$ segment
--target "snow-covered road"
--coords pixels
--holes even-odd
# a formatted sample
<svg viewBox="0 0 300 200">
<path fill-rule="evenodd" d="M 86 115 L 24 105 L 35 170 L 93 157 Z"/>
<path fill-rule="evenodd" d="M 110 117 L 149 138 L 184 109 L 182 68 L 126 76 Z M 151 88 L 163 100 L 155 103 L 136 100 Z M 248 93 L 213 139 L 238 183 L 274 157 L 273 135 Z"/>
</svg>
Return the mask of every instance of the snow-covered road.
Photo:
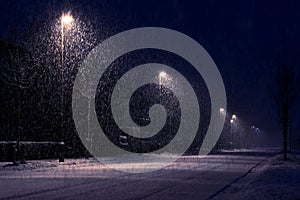
<svg viewBox="0 0 300 200">
<path fill-rule="evenodd" d="M 43 163 L 38 163 L 40 167 L 25 168 L 4 168 L 0 169 L 0 199 L 148 199 L 207 199 L 219 193 L 222 189 L 241 177 L 251 169 L 263 161 L 276 154 L 279 150 L 261 150 L 259 151 L 226 152 L 216 155 L 210 155 L 205 157 L 195 156 L 190 156 L 180 157 L 176 162 L 165 168 L 154 172 L 135 174 L 122 172 L 111 169 L 95 161 L 79 162 L 79 160 L 69 161 L 63 164 L 58 164 L 57 161 L 49 161 L 43 168 Z M 124 164 L 124 167 L 129 167 L 133 164 Z M 29 162 L 26 166 L 35 165 Z"/>
</svg>

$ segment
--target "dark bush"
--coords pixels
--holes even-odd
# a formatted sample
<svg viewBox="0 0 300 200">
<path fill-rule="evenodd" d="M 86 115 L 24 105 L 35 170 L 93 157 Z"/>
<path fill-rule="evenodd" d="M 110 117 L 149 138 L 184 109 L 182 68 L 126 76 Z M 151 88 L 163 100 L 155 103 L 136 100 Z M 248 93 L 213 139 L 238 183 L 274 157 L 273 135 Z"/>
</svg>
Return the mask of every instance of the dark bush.
<svg viewBox="0 0 300 200">
<path fill-rule="evenodd" d="M 17 160 L 29 160 L 44 159 L 48 159 L 59 158 L 59 156 L 61 149 L 61 143 L 59 142 L 35 142 L 29 141 L 23 142 L 22 140 L 18 145 L 16 141 L 1 141 L 0 144 L 0 161 L 9 161 L 9 162 L 13 161 L 13 151 L 16 150 L 16 155 Z M 64 153 L 66 158 L 70 158 L 86 156 L 81 152 L 77 151 L 72 148 L 68 146 L 65 146 L 65 151 Z"/>
</svg>

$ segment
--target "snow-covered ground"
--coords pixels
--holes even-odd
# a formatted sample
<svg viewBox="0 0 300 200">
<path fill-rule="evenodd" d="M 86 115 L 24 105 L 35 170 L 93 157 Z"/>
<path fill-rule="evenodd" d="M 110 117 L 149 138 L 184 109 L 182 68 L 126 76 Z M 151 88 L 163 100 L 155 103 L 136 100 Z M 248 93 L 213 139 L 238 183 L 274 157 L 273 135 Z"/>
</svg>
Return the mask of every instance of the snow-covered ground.
<svg viewBox="0 0 300 200">
<path fill-rule="evenodd" d="M 88 199 L 178 199 L 209 199 L 212 197 L 219 199 L 230 199 L 235 198 L 240 199 L 244 196 L 253 199 L 249 193 L 254 193 L 259 194 L 256 187 L 258 184 L 265 185 L 258 179 L 259 175 L 267 173 L 268 179 L 272 178 L 272 172 L 268 175 L 268 170 L 274 166 L 274 163 L 279 162 L 278 166 L 283 165 L 278 157 L 272 158 L 279 150 L 259 150 L 227 151 L 220 154 L 205 156 L 182 156 L 175 162 L 167 167 L 157 171 L 147 173 L 135 174 L 118 171 L 110 168 L 93 159 L 66 159 L 64 163 L 60 163 L 56 160 L 28 161 L 26 165 L 12 166 L 5 166 L 6 163 L 0 163 L 0 198 L 19 199 Z M 153 165 L 151 161 L 142 163 L 139 159 L 130 163 L 119 163 L 120 166 L 125 167 Z M 162 159 L 158 162 L 165 162 L 165 158 L 173 155 L 160 155 Z M 291 162 L 294 167 L 296 155 Z M 252 173 L 246 175 L 252 168 Z M 240 180 L 233 184 L 236 180 Z"/>
<path fill-rule="evenodd" d="M 300 199 L 300 153 L 296 152 L 288 155 L 288 160 L 284 162 L 282 154 L 276 156 L 271 159 L 265 161 L 251 171 L 247 176 L 233 184 L 222 192 L 213 199 L 247 199 L 251 200 L 272 199 L 283 200 L 296 199 Z"/>
<path fill-rule="evenodd" d="M 19 171 L 36 170 L 41 169 L 54 168 L 68 166 L 73 166 L 77 165 L 90 164 L 97 163 L 96 159 L 92 158 L 86 159 L 77 158 L 79 159 L 65 159 L 65 162 L 58 162 L 58 159 L 52 159 L 36 160 L 32 160 L 26 161 L 26 164 L 23 164 L 13 165 L 12 162 L 0 162 L 0 172 Z"/>
</svg>

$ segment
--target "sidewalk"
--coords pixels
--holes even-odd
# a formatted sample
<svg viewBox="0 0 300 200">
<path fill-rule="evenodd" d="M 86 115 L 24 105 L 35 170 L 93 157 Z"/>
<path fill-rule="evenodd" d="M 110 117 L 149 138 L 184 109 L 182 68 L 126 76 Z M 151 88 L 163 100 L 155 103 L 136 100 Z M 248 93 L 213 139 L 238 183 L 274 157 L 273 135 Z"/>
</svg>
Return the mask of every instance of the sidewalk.
<svg viewBox="0 0 300 200">
<path fill-rule="evenodd" d="M 283 156 L 284 155 L 280 154 L 264 162 L 260 165 L 252 170 L 247 176 L 233 184 L 231 186 L 212 199 L 247 199 L 251 200 L 270 199 L 284 200 L 291 199 L 300 199 L 300 153 L 294 153 L 288 155 L 289 160 L 285 161 L 283 160 Z"/>
</svg>

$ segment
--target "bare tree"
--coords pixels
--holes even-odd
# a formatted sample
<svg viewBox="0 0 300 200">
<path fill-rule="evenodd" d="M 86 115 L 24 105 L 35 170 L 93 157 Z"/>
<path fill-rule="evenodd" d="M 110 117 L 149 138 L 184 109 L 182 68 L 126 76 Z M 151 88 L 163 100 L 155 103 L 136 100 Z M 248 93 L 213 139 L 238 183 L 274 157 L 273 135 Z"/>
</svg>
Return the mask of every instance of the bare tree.
<svg viewBox="0 0 300 200">
<path fill-rule="evenodd" d="M 15 43 L 8 42 L 0 39 L 0 60 L 1 70 L 0 81 L 2 85 L 1 88 L 4 91 L 3 95 L 8 95 L 2 98 L 6 98 L 10 101 L 3 104 L 6 106 L 11 107 L 10 111 L 12 118 L 8 123 L 12 123 L 15 127 L 13 128 L 15 133 L 10 133 L 18 137 L 15 139 L 19 139 L 21 126 L 20 123 L 20 116 L 22 103 L 21 99 L 21 95 L 24 91 L 24 89 L 28 87 L 28 81 L 25 69 L 29 68 L 28 67 L 29 55 L 24 48 L 19 45 Z M 5 126 L 9 126 L 7 123 Z"/>
<path fill-rule="evenodd" d="M 290 114 L 293 107 L 296 103 L 300 92 L 300 88 L 299 77 L 297 77 L 296 71 L 286 62 L 284 62 L 277 67 L 275 73 L 275 77 L 273 86 L 269 88 L 271 96 L 275 103 L 281 127 L 282 128 L 283 140 L 284 160 L 288 159 L 287 158 L 287 144 L 288 132 L 290 124 Z"/>
</svg>

